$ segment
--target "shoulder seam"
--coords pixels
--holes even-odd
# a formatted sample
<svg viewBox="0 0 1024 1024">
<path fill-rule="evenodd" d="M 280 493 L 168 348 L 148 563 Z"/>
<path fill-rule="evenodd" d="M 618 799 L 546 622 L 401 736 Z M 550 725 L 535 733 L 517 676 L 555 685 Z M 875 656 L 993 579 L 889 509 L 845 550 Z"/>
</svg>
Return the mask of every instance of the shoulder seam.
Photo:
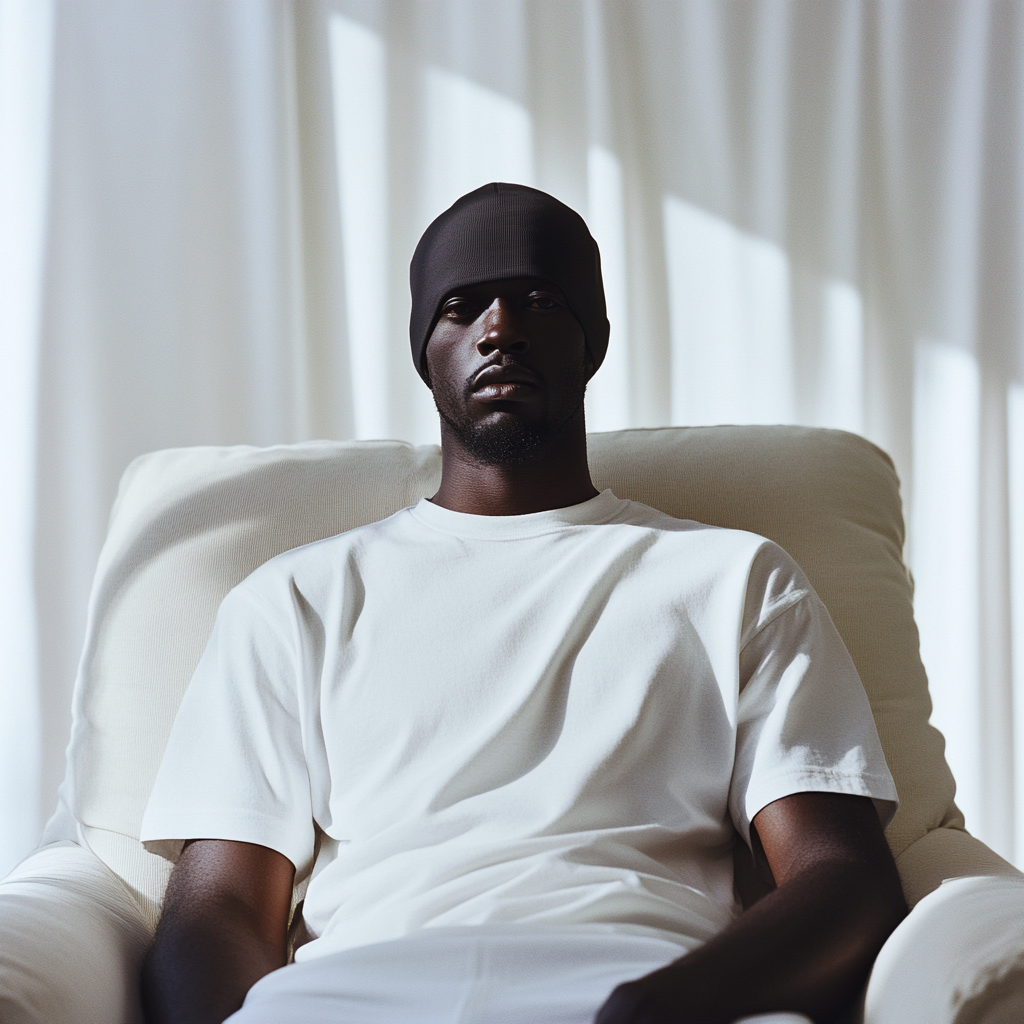
<svg viewBox="0 0 1024 1024">
<path fill-rule="evenodd" d="M 290 649 L 294 647 L 293 640 L 285 635 L 274 620 L 275 616 L 269 615 L 270 609 L 261 596 L 250 588 L 243 585 L 248 581 L 248 577 L 237 585 L 234 589 L 237 594 L 245 599 L 247 604 L 256 611 L 262 621 L 277 637 L 280 642 Z M 292 592 L 295 588 L 295 581 L 289 576 L 288 583 L 288 590 Z"/>
</svg>

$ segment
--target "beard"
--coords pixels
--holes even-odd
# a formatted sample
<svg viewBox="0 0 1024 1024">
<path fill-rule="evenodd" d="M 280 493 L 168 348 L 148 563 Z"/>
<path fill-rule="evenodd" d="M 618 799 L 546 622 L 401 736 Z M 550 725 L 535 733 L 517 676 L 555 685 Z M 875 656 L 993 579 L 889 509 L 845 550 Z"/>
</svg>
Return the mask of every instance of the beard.
<svg viewBox="0 0 1024 1024">
<path fill-rule="evenodd" d="M 434 383 L 433 396 L 438 413 L 470 456 L 480 464 L 507 467 L 523 466 L 541 457 L 555 446 L 567 428 L 583 407 L 587 381 L 586 368 L 582 365 L 560 384 L 559 399 L 543 420 L 525 421 L 513 415 L 506 415 L 495 421 L 479 422 L 470 418 L 465 409 L 472 392 L 471 382 L 467 380 L 460 391 L 452 382 L 442 379 Z"/>
</svg>

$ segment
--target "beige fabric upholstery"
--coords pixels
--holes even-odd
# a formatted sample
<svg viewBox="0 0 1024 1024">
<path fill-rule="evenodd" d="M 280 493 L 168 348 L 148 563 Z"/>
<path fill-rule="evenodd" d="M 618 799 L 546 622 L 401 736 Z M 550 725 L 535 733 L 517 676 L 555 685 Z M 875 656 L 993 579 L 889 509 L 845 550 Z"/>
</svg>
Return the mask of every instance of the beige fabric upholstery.
<svg viewBox="0 0 1024 1024">
<path fill-rule="evenodd" d="M 105 1021 L 136 1024 L 138 1009 L 130 1000 L 139 958 L 157 917 L 169 866 L 136 842 L 142 814 L 175 712 L 211 629 L 217 606 L 228 590 L 266 559 L 286 549 L 384 517 L 434 491 L 441 471 L 438 449 L 393 442 L 314 442 L 292 446 L 181 449 L 154 453 L 136 460 L 124 475 L 93 585 L 85 648 L 75 692 L 73 733 L 59 809 L 43 840 L 77 842 L 41 850 L 0 887 L 0 1018 L 6 1024 Z M 903 530 L 896 476 L 889 458 L 867 441 L 843 432 L 787 427 L 721 427 L 626 431 L 589 437 L 594 482 L 678 516 L 759 532 L 778 541 L 796 558 L 824 599 L 861 672 L 903 803 L 888 832 L 910 902 L 921 900 L 947 877 L 1009 875 L 1005 898 L 1024 899 L 1019 873 L 962 830 L 939 734 L 928 726 L 929 702 L 912 613 L 911 586 L 901 559 Z M 951 935 L 943 955 L 957 961 L 956 935 Z"/>
<path fill-rule="evenodd" d="M 288 548 L 384 517 L 434 491 L 441 471 L 438 449 L 395 442 L 314 442 L 292 446 L 179 449 L 140 457 L 125 473 L 97 571 L 75 704 L 63 812 L 50 824 L 47 839 L 76 838 L 79 823 L 91 847 L 155 909 L 166 877 L 166 865 L 136 844 L 142 813 L 178 705 L 209 634 L 218 604 L 227 591 L 266 559 Z M 830 610 L 863 678 L 903 805 L 887 832 L 910 898 L 916 901 L 948 876 L 1014 871 L 963 831 L 939 734 L 927 724 L 930 706 L 913 617 L 911 585 L 901 559 L 903 528 L 897 478 L 889 458 L 865 440 L 844 432 L 792 427 L 717 427 L 622 431 L 589 437 L 594 482 L 674 515 L 761 533 L 781 543 L 800 563 Z M 912 845 L 941 827 L 927 842 L 927 857 L 914 854 Z"/>
<path fill-rule="evenodd" d="M 143 914 L 124 883 L 85 848 L 66 842 L 39 850 L 0 883 L 0 1020 L 5 1024 L 143 1024 L 138 989 L 139 966 L 152 936 Z"/>
<path fill-rule="evenodd" d="M 877 959 L 866 994 L 865 1024 L 1020 1024 L 1024 1019 L 1024 881 L 997 877 L 972 877 L 949 880 L 922 900 L 889 939 Z"/>
</svg>

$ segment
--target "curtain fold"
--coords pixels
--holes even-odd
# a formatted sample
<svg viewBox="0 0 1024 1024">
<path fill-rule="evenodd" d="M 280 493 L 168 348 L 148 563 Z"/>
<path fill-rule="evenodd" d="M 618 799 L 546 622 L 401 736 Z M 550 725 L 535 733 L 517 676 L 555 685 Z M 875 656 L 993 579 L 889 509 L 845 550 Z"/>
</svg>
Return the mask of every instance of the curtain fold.
<svg viewBox="0 0 1024 1024">
<path fill-rule="evenodd" d="M 42 270 L 45 232 L 52 35 L 52 7 L 46 0 L 31 5 L 11 0 L 0 0 L 0 481 L 0 580 L 5 581 L 0 596 L 0 873 L 11 867 L 36 840 L 41 823 L 41 767 L 45 757 L 42 743 L 33 570 L 36 415 L 35 400 L 38 389 L 38 342 L 42 301 Z"/>
<path fill-rule="evenodd" d="M 23 850 L 55 799 L 90 578 L 119 474 L 137 453 L 177 445 L 287 442 L 316 436 L 436 439 L 436 414 L 407 354 L 407 263 L 422 228 L 458 195 L 489 180 L 516 180 L 551 191 L 583 213 L 601 245 L 612 324 L 610 355 L 587 396 L 590 428 L 725 422 L 793 422 L 856 430 L 893 454 L 904 485 L 922 650 L 969 829 L 1024 866 L 1024 6 L 1012 0 L 627 0 L 158 0 L 54 0 L 48 203 L 21 247 L 44 246 L 40 328 L 26 320 L 15 342 L 38 371 L 32 429 L 0 442 L 31 465 L 33 564 L 12 563 L 17 592 L 35 595 L 33 621 L 16 671 L 39 735 L 32 818 L 15 796 L 0 796 L 0 812 Z"/>
</svg>

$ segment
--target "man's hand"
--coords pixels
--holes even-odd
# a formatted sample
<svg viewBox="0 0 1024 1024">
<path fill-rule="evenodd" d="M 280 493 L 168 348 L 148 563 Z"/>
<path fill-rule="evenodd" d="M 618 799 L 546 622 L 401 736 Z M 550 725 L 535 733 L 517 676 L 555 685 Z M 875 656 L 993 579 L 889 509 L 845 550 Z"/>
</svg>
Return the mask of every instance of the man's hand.
<svg viewBox="0 0 1024 1024">
<path fill-rule="evenodd" d="M 240 1007 L 249 988 L 263 976 L 286 963 L 286 936 L 294 872 L 293 865 L 280 853 L 258 845 L 217 840 L 197 840 L 187 844 L 171 877 L 154 946 L 144 964 L 142 979 L 143 1002 L 147 1024 L 219 1024 Z"/>
<path fill-rule="evenodd" d="M 617 986 L 598 1014 L 594 1024 L 729 1024 L 744 1016 L 775 1011 L 802 1012 L 820 1024 L 834 1021 L 856 997 L 883 942 L 907 912 L 897 872 L 872 803 L 868 798 L 822 793 L 800 793 L 773 802 L 755 816 L 754 824 L 778 888 L 754 905 L 714 939 L 685 957 L 643 978 Z"/>
</svg>

